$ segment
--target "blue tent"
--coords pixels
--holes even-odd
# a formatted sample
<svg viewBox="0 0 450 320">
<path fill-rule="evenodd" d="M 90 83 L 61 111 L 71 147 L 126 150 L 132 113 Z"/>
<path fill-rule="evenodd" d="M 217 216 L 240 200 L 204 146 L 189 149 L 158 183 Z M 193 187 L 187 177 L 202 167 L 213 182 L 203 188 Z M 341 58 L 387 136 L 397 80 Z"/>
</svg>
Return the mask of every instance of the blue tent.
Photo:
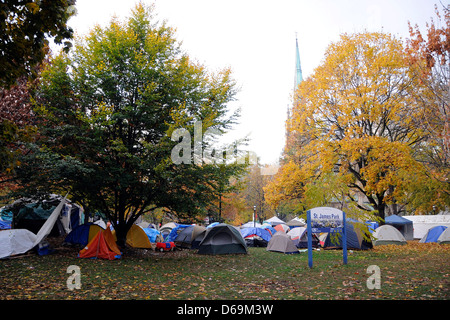
<svg viewBox="0 0 450 320">
<path fill-rule="evenodd" d="M 437 241 L 439 237 L 447 228 L 446 226 L 436 226 L 434 227 L 429 229 L 422 239 L 421 238 L 420 243 L 426 243 L 437 242 Z"/>
<path fill-rule="evenodd" d="M 91 223 L 87 223 L 78 226 L 71 231 L 66 237 L 64 241 L 66 243 L 74 244 L 78 244 L 84 246 L 86 246 L 89 242 L 94 237 L 98 231 L 103 229 L 102 227 L 96 224 Z M 90 231 L 91 233 L 91 238 L 90 235 Z"/>
<path fill-rule="evenodd" d="M 364 250 L 371 249 L 373 246 L 371 241 L 364 238 L 360 231 L 356 231 L 352 223 L 352 219 L 347 219 L 346 227 L 347 233 L 346 232 L 347 242 L 347 249 L 357 249 Z M 332 235 L 332 233 L 328 233 L 323 245 L 324 248 L 342 248 L 342 242 L 341 240 L 342 236 L 339 232 Z"/>
<path fill-rule="evenodd" d="M 385 218 L 385 224 L 390 225 L 391 225 L 400 231 L 406 240 L 413 240 L 414 238 L 413 223 L 412 221 L 397 215 L 392 215 Z"/>
<path fill-rule="evenodd" d="M 90 227 L 93 223 L 88 223 L 86 224 L 80 225 L 72 230 L 66 237 L 64 241 L 64 242 L 74 244 L 79 244 L 83 246 L 87 246 L 88 242 Z"/>
</svg>

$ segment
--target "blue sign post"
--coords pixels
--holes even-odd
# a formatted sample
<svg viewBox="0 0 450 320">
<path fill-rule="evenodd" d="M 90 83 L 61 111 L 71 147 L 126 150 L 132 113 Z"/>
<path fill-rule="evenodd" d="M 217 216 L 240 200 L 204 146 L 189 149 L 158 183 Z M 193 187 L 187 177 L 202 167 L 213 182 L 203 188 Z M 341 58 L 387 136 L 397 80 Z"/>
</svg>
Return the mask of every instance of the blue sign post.
<svg viewBox="0 0 450 320">
<path fill-rule="evenodd" d="M 345 212 L 334 208 L 326 207 L 317 207 L 307 211 L 307 231 L 308 253 L 308 262 L 309 268 L 313 268 L 312 245 L 312 233 L 329 232 L 333 233 L 338 232 L 342 233 L 343 262 L 345 264 L 347 264 L 347 247 L 346 224 L 346 218 Z"/>
</svg>

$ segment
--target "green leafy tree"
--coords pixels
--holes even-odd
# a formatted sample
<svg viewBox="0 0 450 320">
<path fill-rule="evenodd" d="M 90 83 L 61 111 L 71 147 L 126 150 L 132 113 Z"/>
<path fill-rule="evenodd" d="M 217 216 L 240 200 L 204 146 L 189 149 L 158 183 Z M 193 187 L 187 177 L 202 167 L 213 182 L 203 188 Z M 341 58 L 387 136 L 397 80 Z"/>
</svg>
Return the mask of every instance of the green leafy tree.
<svg viewBox="0 0 450 320">
<path fill-rule="evenodd" d="M 212 74 L 201 65 L 193 62 L 180 48 L 174 37 L 174 31 L 164 23 L 156 22 L 151 8 L 138 3 L 128 20 L 121 22 L 114 18 L 106 28 L 95 27 L 85 38 L 76 42 L 71 56 L 62 54 L 54 59 L 42 75 L 41 86 L 36 97 L 36 111 L 41 121 L 39 129 L 40 140 L 31 147 L 32 152 L 22 161 L 23 165 L 17 170 L 24 192 L 35 193 L 68 190 L 74 200 L 80 202 L 89 212 L 100 211 L 105 213 L 115 228 L 119 245 L 125 244 L 126 233 L 139 216 L 159 208 L 169 210 L 182 219 L 193 218 L 205 211 L 232 175 L 237 174 L 240 169 L 234 164 L 236 170 L 222 170 L 219 163 L 198 162 L 191 139 L 182 142 L 191 147 L 186 150 L 188 161 L 179 163 L 172 159 L 174 149 L 181 142 L 173 136 L 178 128 L 193 138 L 201 120 L 202 135 L 210 128 L 219 133 L 226 131 L 236 121 L 237 113 L 229 114 L 228 105 L 235 95 L 235 84 L 228 69 Z M 212 139 L 203 139 L 200 143 L 202 149 L 211 148 Z"/>
<path fill-rule="evenodd" d="M 55 43 L 59 44 L 63 43 L 65 51 L 69 49 L 72 44 L 68 40 L 72 38 L 73 30 L 67 26 L 67 20 L 76 12 L 74 7 L 76 0 L 42 0 L 38 1 L 34 0 L 23 1 L 11 0 L 4 0 L 0 2 L 0 87 L 8 87 L 15 83 L 18 78 L 24 75 L 36 75 L 36 71 L 35 66 L 43 61 L 48 49 L 48 38 L 53 38 Z"/>
</svg>

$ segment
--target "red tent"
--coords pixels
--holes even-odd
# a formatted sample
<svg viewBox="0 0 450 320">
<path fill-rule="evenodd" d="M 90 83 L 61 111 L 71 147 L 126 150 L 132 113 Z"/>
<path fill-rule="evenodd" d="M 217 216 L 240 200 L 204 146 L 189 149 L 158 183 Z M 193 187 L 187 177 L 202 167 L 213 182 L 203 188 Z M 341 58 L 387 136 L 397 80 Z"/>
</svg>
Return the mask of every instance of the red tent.
<svg viewBox="0 0 450 320">
<path fill-rule="evenodd" d="M 108 225 L 107 228 L 97 233 L 97 234 L 87 245 L 87 246 L 80 251 L 78 256 L 81 258 L 98 258 L 112 260 L 120 258 L 121 253 L 118 247 Z"/>
</svg>

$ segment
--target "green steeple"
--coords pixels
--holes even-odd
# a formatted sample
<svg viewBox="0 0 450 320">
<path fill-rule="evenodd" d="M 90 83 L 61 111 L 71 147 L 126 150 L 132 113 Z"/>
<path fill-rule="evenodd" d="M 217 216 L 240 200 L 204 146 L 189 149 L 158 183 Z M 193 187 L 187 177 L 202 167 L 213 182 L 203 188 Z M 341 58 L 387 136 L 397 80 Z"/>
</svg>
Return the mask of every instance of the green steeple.
<svg viewBox="0 0 450 320">
<path fill-rule="evenodd" d="M 296 65 L 295 82 L 295 86 L 294 90 L 296 90 L 298 86 L 303 80 L 301 67 L 299 50 L 297 36 L 296 39 Z"/>
</svg>

